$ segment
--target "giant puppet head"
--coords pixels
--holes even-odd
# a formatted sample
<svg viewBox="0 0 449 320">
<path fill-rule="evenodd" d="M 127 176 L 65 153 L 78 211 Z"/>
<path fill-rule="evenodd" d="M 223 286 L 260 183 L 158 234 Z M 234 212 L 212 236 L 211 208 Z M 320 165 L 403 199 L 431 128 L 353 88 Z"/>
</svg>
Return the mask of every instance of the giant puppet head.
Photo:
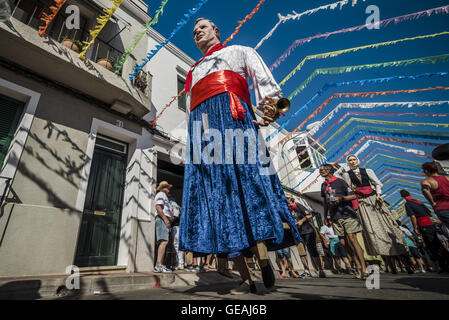
<svg viewBox="0 0 449 320">
<path fill-rule="evenodd" d="M 193 32 L 194 40 L 197 46 L 202 52 L 204 54 L 206 54 L 208 50 L 213 46 L 220 43 L 220 31 L 212 21 L 206 18 L 200 18 L 196 20 Z"/>
</svg>

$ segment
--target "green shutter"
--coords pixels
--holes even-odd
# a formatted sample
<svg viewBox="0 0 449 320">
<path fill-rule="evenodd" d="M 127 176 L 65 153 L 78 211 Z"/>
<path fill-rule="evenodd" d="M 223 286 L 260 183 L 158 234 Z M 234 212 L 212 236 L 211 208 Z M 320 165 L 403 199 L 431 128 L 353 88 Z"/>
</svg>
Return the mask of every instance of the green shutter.
<svg viewBox="0 0 449 320">
<path fill-rule="evenodd" d="M 6 96 L 0 94 L 0 167 L 2 167 L 4 160 L 9 148 L 11 142 L 13 138 L 19 122 L 24 107 L 24 103 L 10 98 Z"/>
</svg>

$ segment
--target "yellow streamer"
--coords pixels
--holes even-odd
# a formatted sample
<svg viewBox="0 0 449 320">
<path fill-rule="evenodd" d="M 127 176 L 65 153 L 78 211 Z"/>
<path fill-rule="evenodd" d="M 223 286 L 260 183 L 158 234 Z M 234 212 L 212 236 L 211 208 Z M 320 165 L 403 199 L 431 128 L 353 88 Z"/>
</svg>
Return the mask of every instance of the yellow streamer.
<svg viewBox="0 0 449 320">
<path fill-rule="evenodd" d="M 90 42 L 83 41 L 84 45 L 83 49 L 79 55 L 79 57 L 83 60 L 86 58 L 85 55 L 89 47 L 94 43 L 96 38 L 118 8 L 123 2 L 125 0 L 111 0 L 114 5 L 114 6 L 108 9 L 103 9 L 103 11 L 107 14 L 97 18 L 98 25 L 92 30 L 89 32 L 92 38 Z"/>
<path fill-rule="evenodd" d="M 367 45 L 351 48 L 330 52 L 312 55 L 307 56 L 287 75 L 281 83 L 284 84 L 286 80 L 291 78 L 297 72 L 302 68 L 307 60 L 316 59 L 323 59 L 331 57 L 335 57 L 345 53 L 358 51 L 370 48 L 377 48 L 382 46 L 386 46 L 402 42 L 435 37 L 442 35 L 446 35 L 449 34 L 448 30 L 443 32 L 429 35 L 419 36 L 409 38 L 405 38 L 397 40 Z"/>
</svg>

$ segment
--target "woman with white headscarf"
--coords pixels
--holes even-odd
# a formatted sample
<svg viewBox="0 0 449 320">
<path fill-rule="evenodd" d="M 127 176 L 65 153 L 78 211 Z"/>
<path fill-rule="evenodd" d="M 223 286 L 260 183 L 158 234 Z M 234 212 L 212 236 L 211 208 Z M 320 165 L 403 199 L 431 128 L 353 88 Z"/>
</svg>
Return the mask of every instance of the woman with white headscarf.
<svg viewBox="0 0 449 320">
<path fill-rule="evenodd" d="M 404 236 L 395 221 L 387 205 L 383 200 L 382 196 L 382 184 L 373 171 L 373 170 L 359 167 L 360 162 L 356 155 L 350 155 L 345 159 L 350 169 L 342 174 L 343 179 L 352 187 L 357 196 L 358 206 L 357 213 L 363 228 L 362 233 L 367 253 L 372 256 L 381 255 L 386 257 L 387 262 L 390 266 L 393 273 L 397 270 L 389 257 L 394 256 L 408 255 L 408 250 Z"/>
</svg>

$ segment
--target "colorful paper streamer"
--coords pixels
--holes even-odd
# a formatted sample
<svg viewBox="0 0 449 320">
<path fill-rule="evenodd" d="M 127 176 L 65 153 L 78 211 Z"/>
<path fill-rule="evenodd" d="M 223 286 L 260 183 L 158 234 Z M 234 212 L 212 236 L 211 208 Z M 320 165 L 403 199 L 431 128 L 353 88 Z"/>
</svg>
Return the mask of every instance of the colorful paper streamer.
<svg viewBox="0 0 449 320">
<path fill-rule="evenodd" d="M 437 37 L 443 35 L 448 35 L 449 33 L 448 31 L 443 31 L 445 32 L 436 33 L 428 35 L 409 37 L 396 40 L 378 43 L 361 46 L 345 49 L 330 52 L 311 55 L 306 56 L 290 73 L 289 76 L 293 76 L 296 72 L 300 71 L 306 62 L 313 59 L 324 59 L 336 57 L 343 54 L 351 52 L 355 52 L 366 49 L 371 49 L 378 48 L 383 46 L 387 46 L 403 42 L 424 39 Z M 276 68 L 286 59 L 287 55 L 285 53 L 279 57 L 269 68 L 272 72 Z"/>
<path fill-rule="evenodd" d="M 352 135 L 356 132 L 363 135 L 369 135 L 372 133 L 381 133 L 385 135 L 405 137 L 411 137 L 439 139 L 447 140 L 449 139 L 449 135 L 443 132 L 426 132 L 424 133 L 419 131 L 403 129 L 384 128 L 383 127 L 381 131 L 379 127 L 363 126 L 357 125 L 346 135 L 340 140 L 345 140 L 349 141 L 355 139 Z M 353 151 L 360 143 L 360 140 L 342 156 L 337 161 L 339 161 Z M 309 188 L 313 183 L 317 182 L 320 177 L 318 177 L 300 192 L 301 193 Z M 294 189 L 304 182 L 313 172 L 299 183 L 292 189 Z M 446 139 L 442 138 L 445 137 Z"/>
<path fill-rule="evenodd" d="M 325 68 L 316 69 L 304 82 L 289 95 L 288 99 L 291 100 L 303 90 L 315 77 L 319 75 L 332 74 L 332 75 L 374 68 L 385 67 L 394 67 L 407 66 L 411 64 L 418 63 L 430 63 L 445 62 L 449 57 L 449 53 L 444 55 L 418 58 L 403 60 L 364 65 L 352 66 Z M 295 112 L 293 115 L 289 116 L 287 120 L 282 123 L 266 140 L 267 141 L 271 140 L 272 138 L 289 124 L 292 119 L 305 109 L 308 105 L 306 104 Z M 315 99 L 319 96 L 317 92 L 311 100 Z"/>
<path fill-rule="evenodd" d="M 96 19 L 98 23 L 96 27 L 92 30 L 89 32 L 92 38 L 89 42 L 85 41 L 82 42 L 85 44 L 79 56 L 83 61 L 86 58 L 85 55 L 89 47 L 94 43 L 96 38 L 99 34 L 106 24 L 110 19 L 118 8 L 123 2 L 125 0 L 112 0 L 110 1 L 114 4 L 111 8 L 107 9 L 103 9 L 103 10 L 106 14 L 102 16 L 101 16 Z"/>
<path fill-rule="evenodd" d="M 252 18 L 254 14 L 258 11 L 265 0 L 261 0 L 256 7 L 252 10 L 250 14 L 247 15 L 243 21 L 239 21 L 239 23 L 234 32 L 225 40 L 224 45 L 226 44 L 233 39 L 233 38 L 239 31 L 244 23 L 245 23 Z M 185 89 L 181 90 L 176 97 L 175 95 L 170 102 L 164 106 L 164 107 L 156 117 L 156 118 L 149 122 L 153 127 L 155 127 L 158 120 L 162 116 L 166 109 L 168 109 L 172 104 L 175 101 L 184 93 Z"/>
<path fill-rule="evenodd" d="M 323 103 L 316 109 L 292 131 L 277 144 L 283 143 L 289 139 L 294 134 L 304 126 L 308 121 L 317 116 L 317 114 L 321 112 L 333 99 L 342 98 L 350 98 L 355 97 L 368 98 L 366 97 L 373 98 L 380 95 L 380 96 L 391 95 L 402 93 L 413 93 L 429 91 L 436 90 L 449 90 L 449 87 L 440 87 L 429 88 L 416 89 L 400 90 L 382 91 L 376 92 L 364 92 L 342 93 L 336 93 L 332 95 Z M 339 111 L 338 105 L 337 107 L 328 114 L 320 123 L 320 128 L 326 121 L 326 119 L 333 117 L 334 114 Z M 299 113 L 304 111 L 313 103 L 309 101 L 300 108 L 295 113 L 292 117 L 296 117 Z M 373 106 L 366 104 L 360 104 L 360 106 L 353 104 L 339 105 L 341 107 L 347 108 L 351 106 L 354 108 L 361 108 L 364 106 L 369 108 Z M 267 139 L 268 142 L 276 132 L 275 130 Z M 420 106 L 429 106 L 430 102 L 425 102 Z M 449 74 L 449 73 L 440 73 L 437 75 L 445 76 Z M 439 103 L 447 103 L 442 101 Z"/>
<path fill-rule="evenodd" d="M 224 45 L 225 45 L 230 41 L 231 41 L 236 34 L 238 34 L 239 31 L 243 24 L 245 23 L 252 18 L 255 13 L 259 10 L 261 6 L 265 1 L 266 0 L 260 0 L 256 7 L 247 15 L 243 21 L 239 21 L 238 20 L 239 24 L 233 33 L 227 38 L 223 44 Z"/>
<path fill-rule="evenodd" d="M 58 13 L 64 4 L 65 4 L 66 0 L 53 0 L 56 6 L 50 6 L 49 8 L 52 14 L 48 14 L 44 12 L 43 11 L 41 19 L 45 24 L 45 26 L 39 26 L 38 34 L 42 36 L 43 35 L 45 34 L 48 27 L 52 21 Z"/>
<path fill-rule="evenodd" d="M 169 0 L 162 0 L 160 5 L 158 9 L 156 11 L 154 16 L 151 20 L 150 22 L 143 26 L 143 30 L 137 34 L 134 38 L 134 40 L 131 46 L 127 48 L 121 57 L 119 61 L 115 66 L 115 75 L 119 75 L 122 69 L 124 64 L 127 59 L 135 49 L 140 41 L 150 28 L 158 23 L 160 14 L 161 15 L 163 15 L 163 10 L 168 1 Z"/>
<path fill-rule="evenodd" d="M 292 10 L 293 14 L 289 14 L 286 16 L 282 16 L 279 12 L 278 15 L 279 21 L 275 25 L 268 34 L 261 39 L 255 47 L 256 51 L 264 42 L 270 38 L 281 23 L 284 23 L 290 20 L 300 20 L 302 16 L 309 16 L 318 12 L 322 10 L 333 10 L 338 7 L 340 10 L 349 3 L 349 0 L 344 0 L 325 5 L 299 13 Z M 352 0 L 352 6 L 356 5 L 358 1 L 356 0 Z M 362 0 L 363 2 L 366 0 Z"/>
<path fill-rule="evenodd" d="M 425 15 L 429 16 L 433 14 L 449 14 L 449 5 L 440 7 L 401 16 L 395 17 L 380 21 L 376 23 L 376 27 L 382 28 L 387 26 L 394 21 L 395 24 L 406 21 L 419 19 L 425 16 Z M 322 34 L 318 34 L 306 38 L 295 40 L 285 52 L 282 56 L 286 57 L 290 55 L 293 50 L 302 45 L 316 39 L 323 38 L 327 39 L 329 37 L 333 35 L 340 34 L 348 33 L 362 30 L 371 25 L 365 23 L 364 25 L 356 26 L 335 31 L 329 32 Z"/>
<path fill-rule="evenodd" d="M 347 112 L 336 121 L 312 143 L 298 154 L 298 155 L 291 159 L 279 169 L 279 171 L 286 167 L 289 164 L 296 159 L 300 157 L 312 147 L 321 141 L 322 138 L 336 125 L 340 123 L 349 115 L 353 115 L 355 112 Z M 309 156 L 304 159 L 295 167 L 286 175 L 288 175 L 295 170 L 314 155 L 321 149 L 319 148 Z M 361 143 L 365 139 L 361 139 L 337 161 L 339 161 L 348 154 Z M 418 116 L 425 115 L 429 115 L 433 116 L 437 114 L 433 113 L 429 114 L 422 114 L 412 113 L 413 114 Z M 371 113 L 374 115 L 391 115 L 391 113 Z M 324 142 L 323 146 L 327 145 L 327 144 L 333 137 L 334 135 L 325 142 Z M 395 114 L 399 116 L 402 115 L 407 115 L 411 113 L 401 114 Z M 414 143 L 421 143 L 419 142 L 408 141 Z M 324 153 L 326 153 L 330 150 L 328 150 Z M 285 177 L 280 180 L 282 181 Z M 346 122 L 345 126 L 348 124 Z"/>
<path fill-rule="evenodd" d="M 156 48 L 152 50 L 148 53 L 147 57 L 143 59 L 143 63 L 139 65 L 134 67 L 134 72 L 130 74 L 131 83 L 137 75 L 156 53 L 158 52 L 166 45 L 170 42 L 180 29 L 181 29 L 190 21 L 191 17 L 197 13 L 201 9 L 203 5 L 207 3 L 210 0 L 201 0 L 193 9 L 189 9 L 187 14 L 185 13 L 183 18 L 178 22 L 175 28 L 171 33 L 168 38 L 160 44 L 156 45 Z"/>
<path fill-rule="evenodd" d="M 289 95 L 290 100 L 297 96 L 300 92 L 304 90 L 307 85 L 318 75 L 334 75 L 363 70 L 375 68 L 386 67 L 397 67 L 408 66 L 415 63 L 426 64 L 430 63 L 434 64 L 440 62 L 445 62 L 449 58 L 449 54 L 445 54 L 443 55 L 433 56 L 416 58 L 396 61 L 385 62 L 370 64 L 351 66 L 324 68 L 316 69 L 304 82 Z M 278 85 L 283 86 L 292 76 L 288 76 Z"/>
<path fill-rule="evenodd" d="M 355 154 L 357 157 L 369 147 L 373 144 L 378 144 L 380 145 L 398 149 L 403 150 L 403 151 L 408 153 L 412 153 L 430 158 L 431 157 L 431 153 L 422 150 L 411 148 L 409 148 L 398 145 L 387 143 L 370 139 L 366 141 L 366 142 Z M 364 159 L 362 159 L 363 163 Z"/>
</svg>

